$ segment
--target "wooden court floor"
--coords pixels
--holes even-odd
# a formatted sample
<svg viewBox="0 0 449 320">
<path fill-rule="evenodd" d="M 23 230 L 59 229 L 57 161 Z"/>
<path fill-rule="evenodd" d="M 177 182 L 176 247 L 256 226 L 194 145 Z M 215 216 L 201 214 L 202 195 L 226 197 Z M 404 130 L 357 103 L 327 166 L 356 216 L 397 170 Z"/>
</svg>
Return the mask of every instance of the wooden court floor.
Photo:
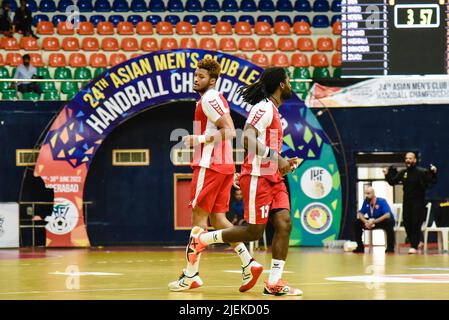
<svg viewBox="0 0 449 320">
<path fill-rule="evenodd" d="M 240 261 L 233 252 L 221 247 L 206 251 L 202 256 L 200 274 L 205 283 L 204 287 L 186 292 L 175 293 L 168 291 L 167 284 L 178 277 L 185 264 L 183 248 L 158 247 L 132 248 L 50 249 L 26 249 L 0 250 L 0 299 L 90 299 L 99 299 L 204 300 L 211 299 L 226 300 L 299 299 L 449 299 L 449 256 L 434 252 L 410 256 L 405 253 L 389 255 L 385 255 L 382 247 L 374 248 L 374 252 L 362 255 L 318 248 L 291 248 L 285 270 L 284 278 L 293 286 L 299 287 L 304 293 L 304 297 L 267 297 L 262 295 L 263 281 L 267 279 L 268 274 L 263 274 L 257 285 L 248 293 L 238 293 L 240 282 Z M 254 257 L 268 269 L 270 265 L 271 253 L 267 251 L 257 251 Z"/>
</svg>

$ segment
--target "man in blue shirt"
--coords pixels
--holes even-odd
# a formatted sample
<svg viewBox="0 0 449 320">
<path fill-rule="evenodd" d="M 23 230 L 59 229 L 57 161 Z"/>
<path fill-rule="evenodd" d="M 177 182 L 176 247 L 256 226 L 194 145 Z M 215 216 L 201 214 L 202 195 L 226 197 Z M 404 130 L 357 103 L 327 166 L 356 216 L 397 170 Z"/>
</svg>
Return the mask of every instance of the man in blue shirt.
<svg viewBox="0 0 449 320">
<path fill-rule="evenodd" d="M 360 210 L 357 213 L 357 218 L 354 223 L 354 232 L 358 247 L 352 252 L 359 253 L 364 253 L 364 245 L 362 241 L 362 237 L 363 229 L 367 230 L 378 229 L 383 229 L 387 236 L 387 246 L 386 253 L 394 253 L 395 238 L 394 229 L 395 221 L 391 210 L 386 200 L 375 196 L 374 188 L 368 186 L 365 190 L 365 199 Z"/>
</svg>

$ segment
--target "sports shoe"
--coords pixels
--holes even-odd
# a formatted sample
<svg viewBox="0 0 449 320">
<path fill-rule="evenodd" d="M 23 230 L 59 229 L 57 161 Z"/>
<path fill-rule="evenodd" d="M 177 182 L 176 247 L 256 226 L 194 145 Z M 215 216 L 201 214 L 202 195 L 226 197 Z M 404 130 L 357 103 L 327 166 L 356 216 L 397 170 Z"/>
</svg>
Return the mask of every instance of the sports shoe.
<svg viewBox="0 0 449 320">
<path fill-rule="evenodd" d="M 299 296 L 303 294 L 303 293 L 300 289 L 296 289 L 289 286 L 288 286 L 287 282 L 286 282 L 281 279 L 280 278 L 276 284 L 269 285 L 268 281 L 265 281 L 265 285 L 263 294 L 265 295 L 284 296 L 282 295 L 293 296 Z"/>
<path fill-rule="evenodd" d="M 196 226 L 192 229 L 190 236 L 189 242 L 186 248 L 186 257 L 188 262 L 192 264 L 193 264 L 197 261 L 199 253 L 200 253 L 206 249 L 207 245 L 202 243 L 199 239 L 200 235 L 204 233 L 206 233 L 206 231 L 200 227 Z"/>
<path fill-rule="evenodd" d="M 256 283 L 263 271 L 263 266 L 260 264 L 253 258 L 248 265 L 244 267 L 242 265 L 242 284 L 239 289 L 240 292 L 244 292 L 250 290 Z"/>
<path fill-rule="evenodd" d="M 410 248 L 408 252 L 408 254 L 416 254 L 417 252 L 418 251 L 414 248 Z"/>
<path fill-rule="evenodd" d="M 351 251 L 354 253 L 365 253 L 365 248 L 362 246 L 358 246 L 355 250 Z"/>
<path fill-rule="evenodd" d="M 188 277 L 185 273 L 185 269 L 184 269 L 182 274 L 177 281 L 173 281 L 168 284 L 169 290 L 179 292 L 177 291 L 182 291 L 201 287 L 204 284 L 200 277 L 198 272 L 193 276 L 192 277 Z"/>
</svg>

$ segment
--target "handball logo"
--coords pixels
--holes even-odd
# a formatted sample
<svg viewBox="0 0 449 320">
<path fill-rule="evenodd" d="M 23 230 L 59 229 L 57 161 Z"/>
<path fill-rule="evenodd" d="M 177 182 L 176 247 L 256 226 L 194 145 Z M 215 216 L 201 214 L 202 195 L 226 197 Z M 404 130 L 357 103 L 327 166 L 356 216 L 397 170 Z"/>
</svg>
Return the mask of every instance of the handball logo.
<svg viewBox="0 0 449 320">
<path fill-rule="evenodd" d="M 78 211 L 75 205 L 70 201 L 64 198 L 54 198 L 54 204 L 53 211 L 51 216 L 46 218 L 47 223 L 46 228 L 49 231 L 55 234 L 60 234 L 58 235 L 66 234 L 70 232 L 74 229 L 78 222 Z"/>
<path fill-rule="evenodd" d="M 301 178 L 301 187 L 305 194 L 309 197 L 313 199 L 321 199 L 327 196 L 330 192 L 332 188 L 332 177 L 330 173 L 325 169 L 321 167 L 311 167 L 304 172 Z"/>
<path fill-rule="evenodd" d="M 0 237 L 2 237 L 4 235 L 5 231 L 3 226 L 4 224 L 5 218 L 4 216 L 0 216 Z"/>
<path fill-rule="evenodd" d="M 326 232 L 330 227 L 332 223 L 332 213 L 328 207 L 321 203 L 312 203 L 307 206 L 303 209 L 301 216 L 301 222 L 303 226 L 309 233 L 316 234 L 320 234 Z"/>
</svg>

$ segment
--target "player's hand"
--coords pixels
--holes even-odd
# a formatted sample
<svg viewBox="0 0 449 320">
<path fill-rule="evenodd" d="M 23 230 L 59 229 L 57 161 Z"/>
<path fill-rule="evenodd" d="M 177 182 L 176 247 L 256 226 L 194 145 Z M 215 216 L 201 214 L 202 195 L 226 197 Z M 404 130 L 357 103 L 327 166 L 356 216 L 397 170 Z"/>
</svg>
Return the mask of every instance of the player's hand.
<svg viewBox="0 0 449 320">
<path fill-rule="evenodd" d="M 366 221 L 365 223 L 365 227 L 368 231 L 369 230 L 372 228 L 371 223 L 370 221 Z"/>
<path fill-rule="evenodd" d="M 234 173 L 233 183 L 233 187 L 237 189 L 240 189 L 240 185 L 239 181 L 240 175 L 239 173 Z"/>
<path fill-rule="evenodd" d="M 294 172 L 298 167 L 300 163 L 300 161 L 298 157 L 295 157 L 291 159 L 288 159 L 288 161 L 290 165 L 290 170 L 293 174 Z"/>
<path fill-rule="evenodd" d="M 188 147 L 196 146 L 196 145 L 200 144 L 198 140 L 198 136 L 194 135 L 186 135 L 188 136 L 184 136 L 182 140 L 185 146 Z"/>
<path fill-rule="evenodd" d="M 437 173 L 437 167 L 433 165 L 432 166 L 431 164 L 430 169 L 432 173 Z"/>
<path fill-rule="evenodd" d="M 290 162 L 286 159 L 279 155 L 278 160 L 278 166 L 281 176 L 283 176 L 287 175 L 290 170 L 291 172 L 291 167 Z"/>
</svg>

